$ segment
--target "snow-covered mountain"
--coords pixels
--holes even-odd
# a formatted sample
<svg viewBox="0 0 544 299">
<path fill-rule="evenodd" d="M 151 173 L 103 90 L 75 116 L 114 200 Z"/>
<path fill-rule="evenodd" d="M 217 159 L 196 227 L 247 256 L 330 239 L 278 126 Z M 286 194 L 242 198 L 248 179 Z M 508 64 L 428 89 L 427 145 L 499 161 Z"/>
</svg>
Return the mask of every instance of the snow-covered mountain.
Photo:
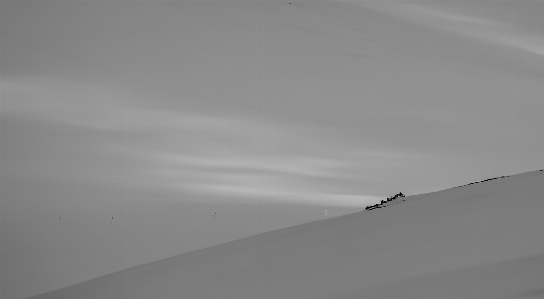
<svg viewBox="0 0 544 299">
<path fill-rule="evenodd" d="M 544 171 L 534 171 L 433 193 L 405 197 L 406 201 L 383 208 L 313 222 L 270 232 L 199 250 L 107 275 L 69 287 L 32 297 L 36 299 L 121 298 L 234 298 L 238 299 L 275 298 L 388 298 L 465 298 L 543 298 L 544 291 Z"/>
</svg>

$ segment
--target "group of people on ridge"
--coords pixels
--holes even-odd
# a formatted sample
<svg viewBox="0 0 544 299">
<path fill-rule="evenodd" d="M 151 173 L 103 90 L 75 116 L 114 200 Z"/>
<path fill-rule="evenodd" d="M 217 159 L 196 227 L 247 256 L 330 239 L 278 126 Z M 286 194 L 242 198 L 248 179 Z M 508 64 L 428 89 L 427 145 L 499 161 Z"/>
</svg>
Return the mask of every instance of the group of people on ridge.
<svg viewBox="0 0 544 299">
<path fill-rule="evenodd" d="M 382 205 L 386 203 L 394 200 L 398 198 L 399 197 L 405 197 L 405 195 L 401 192 L 399 193 L 394 195 L 394 196 L 386 198 L 388 199 L 386 200 L 381 200 L 381 202 L 380 204 L 376 204 L 371 206 L 368 206 L 364 209 L 367 210 L 371 210 L 377 208 L 379 208 L 381 204 Z"/>
</svg>

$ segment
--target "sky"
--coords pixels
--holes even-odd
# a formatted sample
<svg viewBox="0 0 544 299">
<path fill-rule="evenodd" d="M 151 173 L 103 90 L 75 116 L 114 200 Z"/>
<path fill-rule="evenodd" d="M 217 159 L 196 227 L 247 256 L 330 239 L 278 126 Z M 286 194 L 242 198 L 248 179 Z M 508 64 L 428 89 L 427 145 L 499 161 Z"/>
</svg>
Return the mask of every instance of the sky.
<svg viewBox="0 0 544 299">
<path fill-rule="evenodd" d="M 296 1 L 148 1 L 8 1 L 0 1 L 0 221 L 1 298 L 23 298 L 139 264 L 255 234 L 325 217 L 324 208 L 328 208 L 328 218 L 353 212 L 401 191 L 407 195 L 433 192 L 479 180 L 542 168 L 544 141 L 541 137 L 544 85 L 544 4 L 538 1 Z"/>
</svg>

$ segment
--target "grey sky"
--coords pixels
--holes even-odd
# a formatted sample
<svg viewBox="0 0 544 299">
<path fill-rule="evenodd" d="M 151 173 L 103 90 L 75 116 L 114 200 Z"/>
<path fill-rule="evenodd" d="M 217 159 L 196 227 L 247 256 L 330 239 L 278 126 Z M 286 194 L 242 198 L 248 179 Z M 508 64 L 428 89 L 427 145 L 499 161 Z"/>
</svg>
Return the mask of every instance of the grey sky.
<svg viewBox="0 0 544 299">
<path fill-rule="evenodd" d="M 322 218 L 325 205 L 333 217 L 401 191 L 408 195 L 440 190 L 480 179 L 542 168 L 544 89 L 544 5 L 536 1 L 291 1 L 175 1 L 2 1 L 0 30 L 1 128 L 1 218 L 2 298 L 20 298 L 133 265 L 271 229 Z M 236 219 L 218 226 L 207 224 L 217 208 Z M 56 229 L 61 213 L 66 219 L 64 235 Z M 179 226 L 187 237 L 174 241 Z M 116 232 L 111 231 L 110 214 L 115 214 Z M 56 278 L 43 278 L 49 272 Z"/>
</svg>

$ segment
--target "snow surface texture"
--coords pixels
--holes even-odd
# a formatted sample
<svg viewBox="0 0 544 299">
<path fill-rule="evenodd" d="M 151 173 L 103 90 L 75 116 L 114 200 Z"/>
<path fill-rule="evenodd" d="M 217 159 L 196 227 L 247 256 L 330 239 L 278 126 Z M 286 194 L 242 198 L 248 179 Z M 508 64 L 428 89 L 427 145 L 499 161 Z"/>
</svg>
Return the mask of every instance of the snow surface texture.
<svg viewBox="0 0 544 299">
<path fill-rule="evenodd" d="M 33 297 L 37 299 L 54 298 L 207 298 L 310 298 L 314 299 L 335 298 L 479 298 L 542 298 L 544 294 L 544 171 L 535 171 L 472 185 L 431 193 L 406 197 L 406 201 L 386 208 L 363 212 L 317 221 L 258 235 L 188 253 L 107 275 L 76 285 Z"/>
</svg>

